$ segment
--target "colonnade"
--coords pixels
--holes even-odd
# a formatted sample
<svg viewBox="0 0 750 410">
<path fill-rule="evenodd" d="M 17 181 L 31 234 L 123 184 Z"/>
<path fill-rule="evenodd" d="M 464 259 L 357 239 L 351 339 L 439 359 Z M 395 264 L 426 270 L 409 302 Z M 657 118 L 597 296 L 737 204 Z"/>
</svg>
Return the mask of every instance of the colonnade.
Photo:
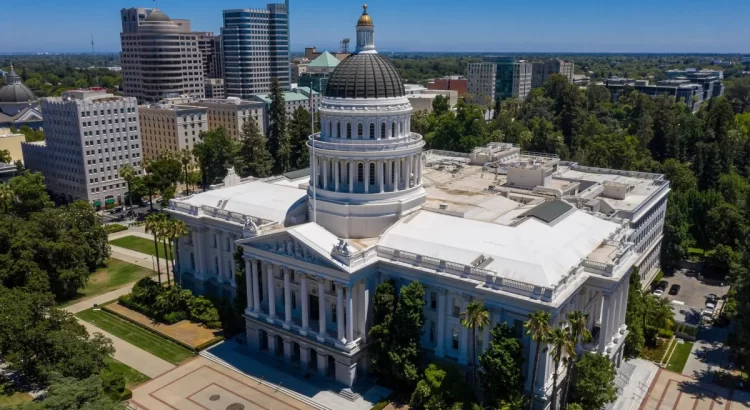
<svg viewBox="0 0 750 410">
<path fill-rule="evenodd" d="M 311 185 L 317 181 L 317 188 L 335 192 L 350 193 L 369 193 L 396 192 L 408 189 L 422 183 L 422 155 L 418 153 L 399 158 L 371 160 L 367 159 L 361 160 L 342 159 L 333 157 L 316 156 L 314 165 L 315 171 L 311 175 Z"/>
<path fill-rule="evenodd" d="M 347 121 L 343 121 L 339 119 L 322 119 L 323 125 L 323 136 L 332 138 L 353 139 L 388 139 L 405 137 L 410 134 L 410 115 L 405 115 L 387 119 L 377 119 L 365 122 L 356 120 Z"/>
</svg>

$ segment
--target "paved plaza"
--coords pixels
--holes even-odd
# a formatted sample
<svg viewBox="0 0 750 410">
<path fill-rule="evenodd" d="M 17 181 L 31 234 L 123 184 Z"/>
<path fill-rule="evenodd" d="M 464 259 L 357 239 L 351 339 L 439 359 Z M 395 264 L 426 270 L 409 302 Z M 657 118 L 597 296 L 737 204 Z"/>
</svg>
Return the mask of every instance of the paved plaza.
<svg viewBox="0 0 750 410">
<path fill-rule="evenodd" d="M 166 410 L 170 409 L 189 410 L 258 410 L 262 409 L 285 410 L 314 410 L 315 408 L 291 397 L 273 388 L 226 368 L 203 357 L 198 357 L 140 386 L 133 391 L 133 397 L 130 401 L 131 406 L 141 410 Z"/>
<path fill-rule="evenodd" d="M 713 384 L 702 382 L 686 376 L 664 370 L 660 370 L 657 376 L 649 389 L 648 396 L 641 405 L 639 410 L 680 410 L 684 409 L 699 410 L 734 410 L 745 409 L 746 405 L 740 402 L 734 402 L 730 400 L 730 392 L 726 389 Z"/>
</svg>

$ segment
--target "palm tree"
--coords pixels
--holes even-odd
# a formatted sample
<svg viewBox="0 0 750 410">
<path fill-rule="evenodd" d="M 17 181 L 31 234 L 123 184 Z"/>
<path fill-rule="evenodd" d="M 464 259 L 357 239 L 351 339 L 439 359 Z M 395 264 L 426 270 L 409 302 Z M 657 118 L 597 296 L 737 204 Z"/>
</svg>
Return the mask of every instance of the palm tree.
<svg viewBox="0 0 750 410">
<path fill-rule="evenodd" d="M 531 335 L 532 341 L 536 342 L 536 347 L 535 351 L 534 364 L 531 380 L 530 397 L 529 410 L 533 409 L 534 386 L 536 381 L 539 359 L 539 355 L 543 344 L 546 344 L 549 339 L 551 331 L 550 320 L 552 314 L 540 310 L 528 315 L 529 319 L 524 324 L 524 326 L 527 330 L 527 334 Z"/>
<path fill-rule="evenodd" d="M 3 212 L 7 214 L 8 207 L 8 203 L 14 199 L 14 193 L 9 184 L 3 182 L 0 186 L 0 202 L 3 206 Z"/>
<path fill-rule="evenodd" d="M 170 249 L 171 247 L 171 242 L 174 242 L 174 246 L 175 252 L 174 259 L 178 261 L 177 267 L 179 267 L 179 238 L 189 234 L 189 229 L 188 231 L 187 226 L 183 221 L 174 219 L 169 219 L 170 222 L 167 236 L 170 243 Z M 175 274 L 175 270 L 174 261 L 172 263 L 173 270 L 172 271 L 173 278 L 176 278 Z M 180 287 L 181 285 L 181 274 L 180 276 Z"/>
<path fill-rule="evenodd" d="M 158 241 L 157 237 L 159 230 L 159 225 L 160 221 L 164 218 L 164 215 L 159 213 L 155 213 L 150 215 L 146 218 L 145 229 L 146 233 L 152 233 L 154 237 L 154 243 L 156 258 L 156 263 L 158 275 L 158 280 L 160 285 L 162 283 L 161 278 L 161 274 L 159 256 Z"/>
<path fill-rule="evenodd" d="M 132 194 L 130 190 L 131 183 L 135 179 L 136 175 L 136 171 L 134 167 L 130 164 L 125 164 L 120 167 L 119 173 L 120 177 L 126 181 L 128 193 L 128 197 L 129 207 L 128 216 L 131 217 L 132 215 Z"/>
<path fill-rule="evenodd" d="M 188 148 L 184 148 L 179 154 L 179 158 L 183 166 L 184 172 L 184 180 L 186 188 L 186 195 L 190 194 L 189 190 L 188 173 L 188 166 L 192 161 L 193 156 L 191 152 Z"/>
<path fill-rule="evenodd" d="M 553 330 L 550 335 L 549 342 L 552 348 L 552 356 L 554 364 L 552 401 L 552 410 L 556 410 L 557 406 L 558 380 L 559 367 L 562 361 L 567 365 L 568 359 L 574 357 L 576 353 L 575 348 L 576 344 L 570 332 L 569 328 L 565 327 L 558 327 Z"/>
<path fill-rule="evenodd" d="M 671 330 L 674 325 L 674 315 L 670 301 L 667 298 L 661 297 L 659 298 L 655 298 L 652 308 L 649 313 L 652 324 L 662 329 Z"/>
<path fill-rule="evenodd" d="M 472 330 L 472 385 L 473 389 L 476 389 L 476 375 L 477 371 L 476 360 L 476 334 L 477 330 L 482 331 L 485 326 L 489 325 L 489 314 L 481 301 L 473 300 L 467 306 L 466 311 L 461 313 L 461 324 L 465 327 Z"/>
<path fill-rule="evenodd" d="M 567 314 L 567 318 L 572 339 L 576 348 L 579 343 L 590 343 L 593 339 L 593 337 L 587 326 L 588 315 L 586 315 L 582 312 L 577 310 Z M 560 407 L 565 409 L 567 404 L 567 399 L 570 388 L 570 382 L 576 357 L 577 356 L 573 355 L 569 357 L 567 367 L 565 385 L 566 386 L 563 390 L 563 394 Z"/>
<path fill-rule="evenodd" d="M 157 228 L 157 236 L 162 243 L 164 251 L 165 261 L 165 268 L 168 285 L 168 287 L 171 287 L 169 263 L 170 263 L 170 255 L 167 244 L 168 241 L 169 221 L 166 217 L 160 219 Z M 172 272 L 174 267 L 172 265 Z"/>
</svg>

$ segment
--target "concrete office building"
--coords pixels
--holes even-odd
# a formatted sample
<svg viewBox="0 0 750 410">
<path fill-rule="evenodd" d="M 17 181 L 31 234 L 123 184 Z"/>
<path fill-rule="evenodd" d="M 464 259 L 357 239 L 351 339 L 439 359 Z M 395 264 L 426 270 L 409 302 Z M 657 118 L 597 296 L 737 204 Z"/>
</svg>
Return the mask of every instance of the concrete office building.
<svg viewBox="0 0 750 410">
<path fill-rule="evenodd" d="M 236 139 L 241 137 L 243 124 L 248 118 L 252 118 L 258 126 L 261 132 L 265 134 L 267 125 L 265 118 L 265 105 L 257 101 L 242 100 L 235 97 L 230 97 L 226 99 L 204 99 L 199 101 L 185 102 L 186 105 L 198 106 L 207 108 L 208 118 L 208 129 L 212 130 L 220 127 L 224 127 L 230 136 Z"/>
<path fill-rule="evenodd" d="M 291 75 L 290 80 L 292 84 L 297 84 L 301 75 L 305 73 L 307 69 L 307 66 L 311 61 L 304 58 L 295 58 L 290 65 Z"/>
<path fill-rule="evenodd" d="M 203 68 L 204 78 L 222 78 L 221 64 L 221 59 L 218 57 L 220 50 L 217 50 L 217 36 L 211 32 L 194 32 L 197 38 L 199 52 L 203 62 Z"/>
<path fill-rule="evenodd" d="M 483 58 L 483 63 L 472 63 L 468 65 L 467 77 L 468 81 L 467 88 L 468 93 L 473 96 L 473 102 L 480 104 L 492 104 L 497 100 L 502 100 L 508 98 L 517 98 L 524 99 L 532 89 L 532 64 L 524 60 L 516 61 L 513 57 L 489 56 Z"/>
<path fill-rule="evenodd" d="M 328 79 L 340 62 L 334 55 L 326 51 L 318 56 L 318 57 L 306 65 L 305 72 L 301 74 L 298 83 L 298 87 L 308 87 L 318 92 L 324 92 L 327 86 Z"/>
<path fill-rule="evenodd" d="M 119 167 L 129 163 L 141 174 L 142 148 L 139 125 L 137 100 L 133 97 L 120 97 L 109 94 L 101 88 L 94 89 L 65 91 L 62 96 L 42 99 L 41 107 L 45 114 L 44 127 L 46 140 L 38 143 L 23 143 L 22 147 L 26 168 L 43 173 L 48 190 L 65 201 L 82 200 L 87 201 L 97 208 L 122 202 L 127 191 L 126 183 L 119 175 Z"/>
<path fill-rule="evenodd" d="M 653 97 L 660 96 L 669 96 L 674 97 L 676 101 L 684 102 L 693 112 L 697 112 L 704 101 L 704 97 L 705 93 L 702 85 L 698 84 L 692 83 L 686 79 L 672 79 L 659 81 L 656 85 L 650 84 L 648 80 L 636 80 L 617 77 L 613 77 L 606 80 L 603 85 L 607 87 L 611 94 L 612 101 L 616 102 L 621 94 L 625 91 L 626 87 L 631 87 L 638 91 Z"/>
<path fill-rule="evenodd" d="M 199 137 L 200 133 L 208 130 L 208 108 L 174 104 L 154 104 L 152 105 L 140 105 L 139 110 L 139 116 L 141 131 L 143 157 L 149 160 L 155 159 L 164 151 L 180 152 L 184 149 L 192 150 L 196 142 L 200 141 Z"/>
<path fill-rule="evenodd" d="M 456 91 L 459 96 L 465 94 L 467 91 L 468 83 L 467 79 L 461 76 L 447 76 L 442 78 L 430 80 L 427 85 L 428 90 L 452 90 Z"/>
<path fill-rule="evenodd" d="M 536 88 L 541 87 L 553 74 L 560 74 L 566 77 L 570 83 L 574 83 L 574 62 L 556 59 L 551 59 L 543 62 L 536 62 L 532 63 L 532 88 Z"/>
<path fill-rule="evenodd" d="M 290 53 L 289 6 L 288 1 L 284 4 L 268 4 L 265 9 L 243 9 L 223 10 L 223 26 L 221 30 L 226 96 L 248 98 L 253 94 L 270 92 L 272 78 L 277 78 L 282 89 L 287 90 L 291 89 L 290 70 Z"/>
<path fill-rule="evenodd" d="M 224 81 L 222 78 L 206 78 L 205 81 L 205 97 L 208 99 L 222 99 L 226 98 L 226 94 L 225 90 Z"/>
<path fill-rule="evenodd" d="M 16 161 L 19 160 L 23 162 L 23 157 L 21 145 L 25 140 L 25 135 L 18 133 L 14 133 L 8 128 L 0 128 L 0 151 L 8 151 L 12 161 Z"/>
<path fill-rule="evenodd" d="M 308 87 L 299 87 L 291 92 L 283 92 L 283 95 L 287 114 L 287 118 L 291 118 L 298 107 L 306 109 L 309 113 L 310 109 L 310 92 Z M 270 120 L 270 109 L 272 101 L 267 94 L 260 94 L 251 96 L 251 100 L 263 103 L 265 107 L 265 121 L 267 125 Z M 313 91 L 312 101 L 313 105 L 316 109 L 320 106 L 321 98 L 320 93 Z"/>
<path fill-rule="evenodd" d="M 242 246 L 247 299 L 245 314 L 248 350 L 257 355 L 268 355 L 317 377 L 335 379 L 343 389 L 342 396 L 357 397 L 357 383 L 367 372 L 366 348 L 375 289 L 382 281 L 393 280 L 398 288 L 416 280 L 425 286 L 424 329 L 420 345 L 427 355 L 466 366 L 489 345 L 489 328 L 477 334 L 477 352 L 472 352 L 471 332 L 460 324 L 460 314 L 472 300 L 480 300 L 489 311 L 491 324 L 508 323 L 524 345 L 526 390 L 534 395 L 536 408 L 546 409 L 556 387 L 553 381 L 554 365 L 548 353 L 540 356 L 536 384 L 531 385 L 535 346 L 521 326 L 529 314 L 542 309 L 550 314 L 555 327 L 573 310 L 583 310 L 595 339 L 581 348 L 607 356 L 619 367 L 628 330 L 625 321 L 630 275 L 635 265 L 649 282 L 658 269 L 658 256 L 669 185 L 662 175 L 584 167 L 547 154 L 526 153 L 509 144 L 493 143 L 467 154 L 424 150 L 423 137 L 408 130 L 412 110 L 395 68 L 375 51 L 373 21 L 365 12 L 357 23 L 357 51 L 339 65 L 332 75 L 321 106 L 321 132 L 311 136 L 311 175 L 292 173 L 265 180 L 243 181 L 228 176 L 224 187 L 169 202 L 169 213 L 190 225 L 191 234 L 179 239 L 181 282 L 198 293 L 232 295 L 236 292 L 234 248 Z M 564 368 L 557 383 L 565 379 Z"/>
<path fill-rule="evenodd" d="M 173 20 L 157 9 L 149 9 L 137 8 L 121 10 L 122 24 L 121 42 L 122 88 L 124 95 L 135 97 L 141 102 L 156 102 L 162 99 L 178 95 L 188 95 L 194 98 L 204 98 L 204 64 L 199 45 L 197 33 L 191 33 L 189 20 Z"/>
</svg>

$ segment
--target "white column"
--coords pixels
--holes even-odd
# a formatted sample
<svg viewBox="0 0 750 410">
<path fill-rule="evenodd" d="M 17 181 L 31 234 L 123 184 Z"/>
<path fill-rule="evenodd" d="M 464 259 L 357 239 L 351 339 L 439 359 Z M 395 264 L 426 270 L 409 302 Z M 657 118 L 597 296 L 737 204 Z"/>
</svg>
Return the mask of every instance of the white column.
<svg viewBox="0 0 750 410">
<path fill-rule="evenodd" d="M 353 193 L 353 187 L 354 181 L 356 177 L 355 165 L 354 161 L 350 161 L 349 164 L 349 193 Z"/>
<path fill-rule="evenodd" d="M 446 289 L 442 288 L 438 288 L 438 301 L 437 306 L 438 312 L 437 335 L 437 345 L 435 351 L 436 357 L 443 357 L 444 353 L 444 346 L 445 342 L 444 339 L 445 325 L 446 295 Z"/>
<path fill-rule="evenodd" d="M 370 166 L 369 168 L 370 163 L 369 161 L 365 161 L 363 165 L 364 171 L 364 179 L 363 179 L 365 190 L 364 188 L 364 193 L 369 193 L 370 185 L 369 183 L 370 179 L 369 180 L 370 172 Z"/>
<path fill-rule="evenodd" d="M 337 309 L 336 314 L 338 335 L 337 340 L 340 341 L 345 338 L 345 332 L 343 306 L 343 290 L 341 285 L 337 284 L 335 285 L 336 289 L 337 303 L 336 307 Z"/>
<path fill-rule="evenodd" d="M 269 320 L 272 321 L 275 317 L 276 313 L 275 304 L 275 290 L 273 272 L 273 267 L 271 264 L 267 264 L 267 276 L 268 292 L 269 314 Z"/>
<path fill-rule="evenodd" d="M 413 156 L 410 156 L 406 158 L 406 166 L 405 185 L 405 189 L 409 189 L 411 184 L 411 180 L 412 164 Z"/>
<path fill-rule="evenodd" d="M 629 276 L 624 280 L 623 287 L 624 285 L 623 294 L 624 292 L 623 299 L 624 303 L 621 309 L 622 314 L 621 319 L 619 331 L 623 334 L 627 328 L 627 326 L 625 323 L 626 320 L 627 306 L 629 295 Z"/>
<path fill-rule="evenodd" d="M 318 340 L 322 342 L 325 340 L 326 332 L 326 312 L 325 289 L 325 280 L 321 278 L 318 282 L 319 311 L 319 331 Z"/>
<path fill-rule="evenodd" d="M 386 181 L 386 190 L 389 191 L 389 192 L 393 190 L 392 177 L 392 165 L 390 165 L 394 162 L 392 160 L 389 160 L 385 161 L 385 167 L 386 169 L 384 175 L 385 173 Z"/>
<path fill-rule="evenodd" d="M 611 297 L 608 295 L 604 295 L 603 300 L 602 328 L 600 330 L 599 344 L 598 348 L 600 353 L 604 353 L 607 345 L 611 339 L 608 339 L 609 329 L 611 325 L 611 321 L 609 319 L 611 311 Z"/>
<path fill-rule="evenodd" d="M 261 308 L 260 303 L 259 273 L 258 270 L 257 261 L 253 261 L 251 268 L 252 276 L 252 281 L 253 295 L 252 293 L 253 301 L 253 311 L 259 313 Z"/>
<path fill-rule="evenodd" d="M 246 289 L 247 311 L 253 311 L 253 297 L 252 276 L 252 267 L 253 263 L 249 259 L 245 259 L 245 269 Z"/>
<path fill-rule="evenodd" d="M 290 278 L 291 273 L 289 269 L 282 268 L 284 280 L 284 291 L 285 313 L 285 322 L 284 327 L 288 329 L 290 328 L 292 317 L 291 291 Z"/>
<path fill-rule="evenodd" d="M 354 341 L 354 322 L 353 299 L 353 288 L 348 286 L 344 288 L 346 295 L 346 312 L 347 310 L 346 319 L 346 334 L 347 342 L 350 343 Z"/>
<path fill-rule="evenodd" d="M 339 164 L 339 160 L 334 160 L 333 164 L 334 168 L 335 186 L 335 191 L 338 192 L 339 190 L 340 175 Z"/>
<path fill-rule="evenodd" d="M 394 188 L 393 192 L 398 192 L 400 189 L 400 184 L 401 162 L 401 158 L 398 158 L 394 161 L 395 165 L 395 171 Z"/>
<path fill-rule="evenodd" d="M 384 192 L 385 188 L 385 161 L 379 161 L 378 164 L 378 177 L 380 185 L 380 193 Z"/>
<path fill-rule="evenodd" d="M 418 153 L 417 158 L 417 173 L 416 184 L 421 184 L 422 180 L 422 155 Z"/>
<path fill-rule="evenodd" d="M 300 281 L 300 287 L 302 311 L 302 325 L 303 331 L 307 331 L 309 327 L 309 297 L 307 287 L 307 277 L 302 274 Z"/>
<path fill-rule="evenodd" d="M 328 188 L 328 160 L 325 158 L 321 158 L 322 165 L 323 179 L 323 184 L 322 189 L 327 190 Z"/>
</svg>

